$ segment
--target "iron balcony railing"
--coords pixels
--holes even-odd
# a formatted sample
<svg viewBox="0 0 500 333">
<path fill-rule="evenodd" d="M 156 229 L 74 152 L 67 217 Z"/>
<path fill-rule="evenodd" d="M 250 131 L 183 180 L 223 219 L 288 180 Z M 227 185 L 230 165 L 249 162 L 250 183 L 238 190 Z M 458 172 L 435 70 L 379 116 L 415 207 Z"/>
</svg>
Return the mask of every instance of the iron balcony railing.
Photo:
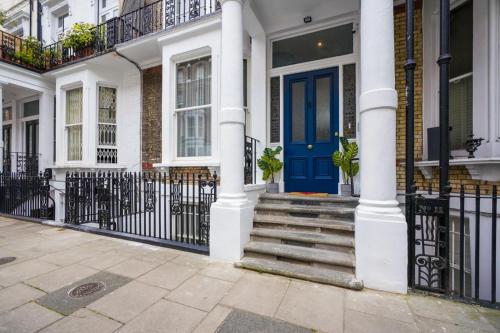
<svg viewBox="0 0 500 333">
<path fill-rule="evenodd" d="M 4 153 L 3 158 L 3 173 L 5 174 L 14 173 L 34 175 L 38 175 L 39 159 L 39 154 L 32 154 L 21 152 L 12 152 L 8 153 Z"/>
<path fill-rule="evenodd" d="M 64 39 L 52 44 L 45 46 L 33 39 L 25 39 L 0 31 L 1 48 L 0 53 L 0 59 L 36 71 L 43 72 L 71 63 L 94 56 L 100 55 L 113 50 L 116 45 L 126 42 L 179 25 L 183 24 L 220 11 L 221 7 L 219 0 L 159 0 L 128 13 L 111 19 L 94 27 L 92 31 L 93 38 L 88 44 L 77 49 L 64 46 Z"/>
</svg>

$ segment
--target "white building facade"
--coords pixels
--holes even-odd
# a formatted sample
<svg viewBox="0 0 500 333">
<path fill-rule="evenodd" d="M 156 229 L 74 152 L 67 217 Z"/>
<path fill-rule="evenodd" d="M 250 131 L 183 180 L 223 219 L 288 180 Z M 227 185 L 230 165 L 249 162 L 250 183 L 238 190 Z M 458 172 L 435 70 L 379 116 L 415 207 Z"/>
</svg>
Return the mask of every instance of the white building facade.
<svg viewBox="0 0 500 333">
<path fill-rule="evenodd" d="M 408 229 L 397 195 L 397 121 L 398 97 L 396 77 L 394 10 L 401 2 L 389 0 L 315 0 L 309 1 L 261 0 L 202 0 L 194 7 L 187 1 L 150 1 L 133 14 L 114 19 L 126 5 L 113 1 L 40 0 L 43 45 L 53 44 L 76 22 L 88 22 L 106 29 L 105 44 L 92 47 L 101 49 L 87 56 L 71 58 L 61 54 L 43 70 L 32 71 L 4 58 L 0 65 L 0 74 L 4 155 L 17 152 L 32 156 L 37 153 L 39 171 L 52 168 L 56 221 L 64 222 L 66 205 L 64 192 L 66 172 L 132 172 L 144 170 L 145 165 L 157 171 L 203 168 L 220 176 L 219 199 L 210 208 L 210 257 L 233 262 L 242 258 L 252 231 L 256 203 L 266 187 L 258 167 L 251 182 L 245 182 L 245 137 L 254 138 L 256 158 L 267 148 L 283 147 L 284 168 L 277 176 L 280 192 L 340 194 L 341 172 L 332 162 L 331 154 L 340 148 L 339 137 L 345 137 L 359 145 L 360 175 L 355 177 L 354 191 L 360 195 L 354 218 L 355 256 L 355 275 L 367 288 L 406 293 L 408 286 Z M 466 80 L 472 89 L 471 110 L 460 111 L 464 121 L 470 117 L 474 136 L 486 138 L 473 160 L 463 159 L 484 181 L 500 182 L 500 95 L 499 91 L 500 63 L 500 1 L 451 1 L 455 9 L 473 2 L 472 35 L 482 37 L 473 39 L 472 69 L 460 69 L 452 81 Z M 416 164 L 424 175 L 438 162 L 427 160 L 427 128 L 438 126 L 438 67 L 439 5 L 437 0 L 421 3 L 423 28 L 423 160 Z M 149 95 L 145 73 L 160 67 L 154 98 Z M 150 136 L 158 136 L 160 141 L 149 148 L 162 152 L 153 160 L 148 159 L 144 141 Z M 464 134 L 456 134 L 457 150 L 464 151 L 461 140 L 471 131 L 464 128 Z M 151 107 L 159 110 L 147 123 L 145 118 Z M 160 124 L 153 129 L 154 116 Z M 23 37 L 27 29 L 23 24 Z"/>
</svg>

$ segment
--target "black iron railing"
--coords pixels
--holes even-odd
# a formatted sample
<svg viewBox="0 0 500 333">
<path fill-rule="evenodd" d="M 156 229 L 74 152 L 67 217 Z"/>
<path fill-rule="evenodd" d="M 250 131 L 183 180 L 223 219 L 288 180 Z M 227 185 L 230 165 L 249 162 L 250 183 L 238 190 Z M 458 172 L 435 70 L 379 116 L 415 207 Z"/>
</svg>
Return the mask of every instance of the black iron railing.
<svg viewBox="0 0 500 333">
<path fill-rule="evenodd" d="M 39 174 L 31 175 L 24 173 L 0 173 L 0 213 L 15 216 L 42 219 L 54 219 L 54 201 L 50 194 L 49 175 Z"/>
<path fill-rule="evenodd" d="M 21 152 L 13 152 L 9 153 L 5 153 L 3 157 L 3 174 L 14 173 L 24 173 L 30 175 L 37 175 L 39 171 L 39 154 L 29 154 Z"/>
<path fill-rule="evenodd" d="M 497 257 L 498 247 L 497 242 L 498 200 L 497 187 L 476 186 L 468 189 L 471 193 L 466 193 L 466 185 L 461 185 L 459 193 L 453 193 L 449 195 L 449 199 L 432 193 L 432 188 L 428 189 L 427 194 L 414 194 L 406 195 L 406 200 L 412 207 L 414 219 L 407 219 L 409 231 L 409 284 L 411 288 L 433 292 L 494 307 L 500 307 L 498 300 L 497 285 L 499 278 L 497 274 L 498 261 Z"/>
<path fill-rule="evenodd" d="M 208 252 L 211 204 L 217 200 L 217 175 L 202 174 L 181 174 L 169 175 L 165 173 L 67 173 L 66 178 L 65 203 L 65 222 L 69 224 L 93 226 L 97 228 L 135 236 L 146 237 L 152 240 L 161 240 L 164 244 L 181 247 L 185 246 L 203 252 Z"/>
<path fill-rule="evenodd" d="M 34 70 L 43 72 L 60 66 L 93 56 L 100 55 L 113 50 L 116 45 L 136 39 L 178 25 L 183 24 L 214 13 L 221 9 L 219 0 L 159 0 L 143 7 L 118 17 L 113 18 L 96 26 L 91 30 L 92 40 L 86 45 L 82 45 L 78 48 L 66 47 L 64 40 L 42 47 L 40 43 L 33 39 L 28 40 L 0 31 L 0 38 L 1 44 L 0 59 Z M 165 8 L 162 6 L 165 1 Z"/>
<path fill-rule="evenodd" d="M 257 155 L 257 144 L 259 140 L 245 135 L 244 150 L 245 157 L 244 172 L 244 181 L 245 185 L 250 184 L 255 184 L 256 182 Z"/>
</svg>

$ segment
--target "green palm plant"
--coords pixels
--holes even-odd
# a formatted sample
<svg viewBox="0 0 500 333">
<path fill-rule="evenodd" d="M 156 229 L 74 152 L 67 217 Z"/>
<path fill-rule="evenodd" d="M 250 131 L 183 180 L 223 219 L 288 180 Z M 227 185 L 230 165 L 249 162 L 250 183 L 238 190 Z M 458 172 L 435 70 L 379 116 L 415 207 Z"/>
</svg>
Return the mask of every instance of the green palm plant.
<svg viewBox="0 0 500 333">
<path fill-rule="evenodd" d="M 335 151 L 332 155 L 332 160 L 335 166 L 340 167 L 344 184 L 350 184 L 350 175 L 355 176 L 359 171 L 359 163 L 355 163 L 351 161 L 358 155 L 358 146 L 356 142 L 349 142 L 347 138 L 341 136 L 340 140 L 341 146 L 342 144 L 343 151 Z"/>
<path fill-rule="evenodd" d="M 274 178 L 275 174 L 281 170 L 283 166 L 283 162 L 280 161 L 276 156 L 280 154 L 282 150 L 282 146 L 279 146 L 274 149 L 270 148 L 265 148 L 264 152 L 261 158 L 257 160 L 257 164 L 259 168 L 263 171 L 263 180 L 266 181 L 270 178 L 272 183 L 276 182 Z"/>
</svg>

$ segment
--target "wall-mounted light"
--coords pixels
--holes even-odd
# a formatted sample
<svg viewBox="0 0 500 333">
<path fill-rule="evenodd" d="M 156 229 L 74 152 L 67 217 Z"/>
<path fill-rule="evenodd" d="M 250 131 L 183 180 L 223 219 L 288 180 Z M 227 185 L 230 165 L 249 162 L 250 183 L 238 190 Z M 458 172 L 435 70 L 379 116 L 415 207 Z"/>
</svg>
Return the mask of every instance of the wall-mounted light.
<svg viewBox="0 0 500 333">
<path fill-rule="evenodd" d="M 324 44 L 322 41 L 318 41 L 316 44 L 317 47 L 319 48 L 323 48 Z"/>
<path fill-rule="evenodd" d="M 312 22 L 312 18 L 311 16 L 307 16 L 303 19 L 305 24 L 310 23 Z"/>
</svg>

